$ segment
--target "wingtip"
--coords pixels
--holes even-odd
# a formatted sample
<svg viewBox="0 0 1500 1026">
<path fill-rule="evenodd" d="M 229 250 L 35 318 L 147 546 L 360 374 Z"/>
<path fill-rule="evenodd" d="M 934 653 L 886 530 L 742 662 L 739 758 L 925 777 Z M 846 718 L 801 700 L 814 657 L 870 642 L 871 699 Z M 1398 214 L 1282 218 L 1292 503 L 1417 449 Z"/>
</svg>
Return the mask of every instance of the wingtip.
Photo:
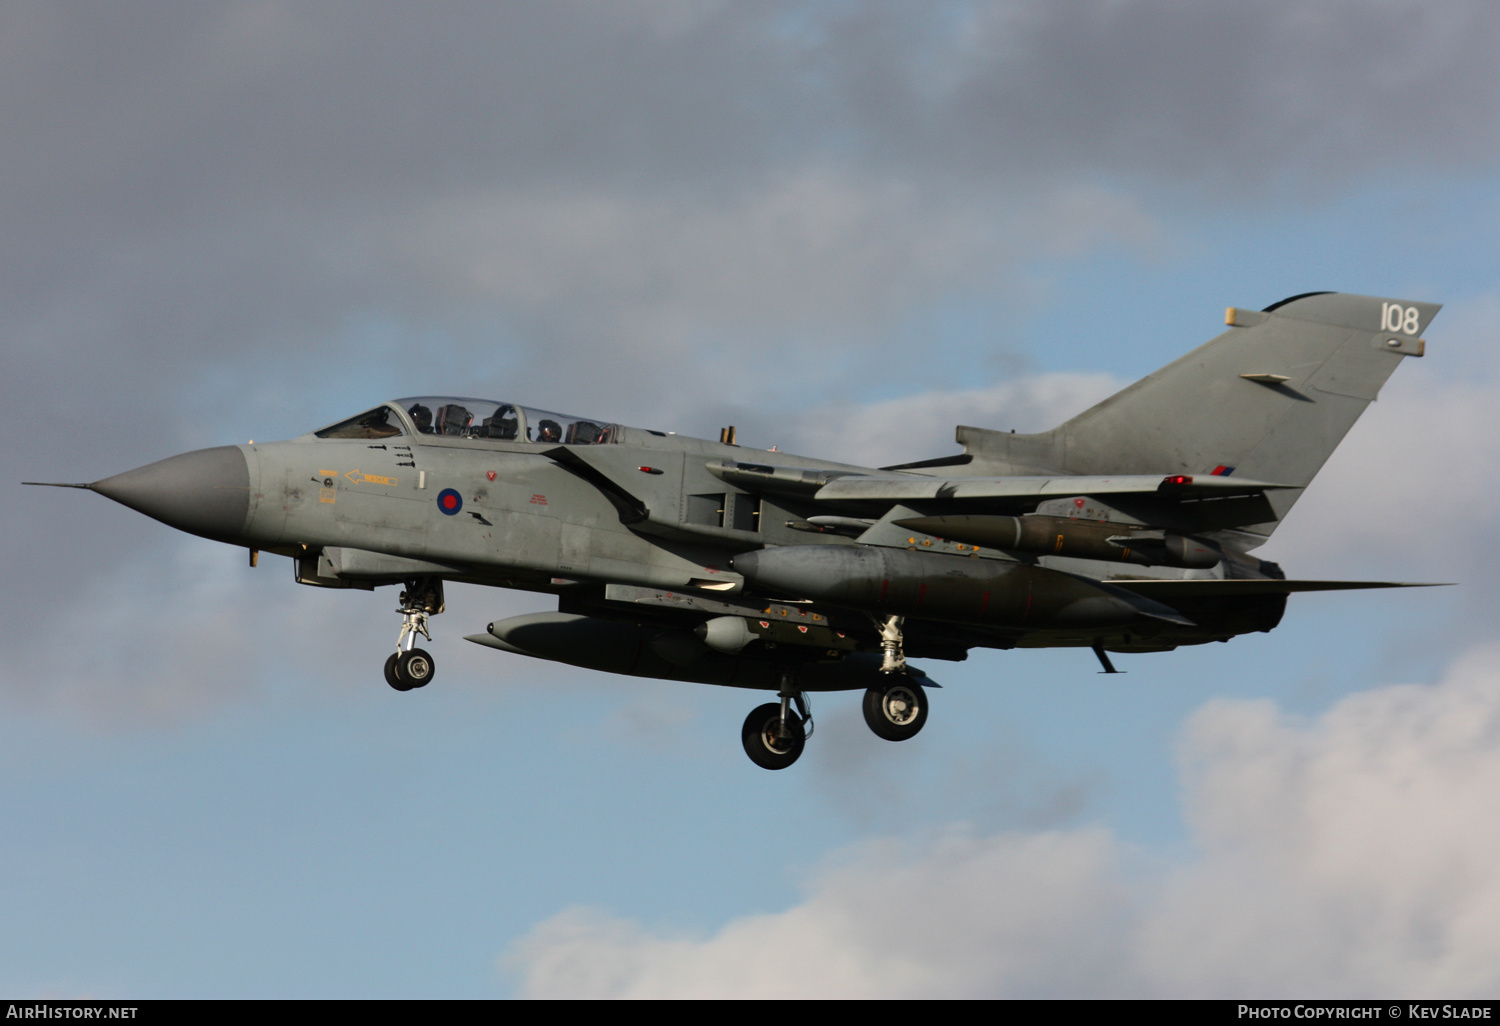
<svg viewBox="0 0 1500 1026">
<path fill-rule="evenodd" d="M 93 489 L 93 483 L 68 483 L 46 482 L 37 482 L 23 481 L 21 485 L 26 486 L 57 487 L 89 490 Z"/>
</svg>

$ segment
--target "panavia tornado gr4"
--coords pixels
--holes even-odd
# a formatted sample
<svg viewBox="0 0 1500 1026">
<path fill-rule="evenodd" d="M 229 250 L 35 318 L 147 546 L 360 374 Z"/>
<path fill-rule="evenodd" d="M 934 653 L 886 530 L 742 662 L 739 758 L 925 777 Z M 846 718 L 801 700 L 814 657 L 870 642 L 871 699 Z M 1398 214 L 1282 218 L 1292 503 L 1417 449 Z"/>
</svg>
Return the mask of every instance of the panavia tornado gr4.
<svg viewBox="0 0 1500 1026">
<path fill-rule="evenodd" d="M 1226 332 L 1051 431 L 1027 435 L 958 426 L 959 454 L 878 469 L 738 447 L 731 427 L 716 442 L 474 398 L 414 397 L 389 402 L 296 439 L 193 451 L 82 486 L 181 530 L 246 549 L 289 557 L 300 584 L 332 588 L 400 587 L 401 627 L 384 678 L 398 692 L 424 687 L 435 677 L 428 618 L 443 611 L 448 580 L 555 595 L 556 609 L 497 621 L 467 640 L 504 652 L 614 673 L 767 690 L 779 698 L 751 711 L 741 736 L 754 763 L 777 770 L 797 761 L 811 728 L 808 692 L 861 690 L 865 720 L 878 737 L 901 742 L 924 728 L 933 681 L 910 659 L 962 660 L 971 649 L 1064 646 L 1091 649 L 1108 673 L 1111 653 L 1157 652 L 1275 628 L 1292 592 L 1396 586 L 1387 582 L 1296 580 L 1250 553 L 1265 542 L 1402 359 L 1423 354 L 1422 334 L 1438 304 L 1312 292 L 1254 311 L 1229 308 Z"/>
</svg>

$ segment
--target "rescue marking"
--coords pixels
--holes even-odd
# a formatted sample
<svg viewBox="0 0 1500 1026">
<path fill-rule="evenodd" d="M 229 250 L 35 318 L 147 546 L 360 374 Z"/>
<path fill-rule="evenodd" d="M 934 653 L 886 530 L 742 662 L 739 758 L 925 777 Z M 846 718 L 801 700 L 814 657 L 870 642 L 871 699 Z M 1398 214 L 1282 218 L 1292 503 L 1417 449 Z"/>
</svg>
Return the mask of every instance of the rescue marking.
<svg viewBox="0 0 1500 1026">
<path fill-rule="evenodd" d="M 531 504 L 548 505 L 547 497 L 543 494 L 538 493 L 532 495 L 529 501 Z"/>
<path fill-rule="evenodd" d="M 356 469 L 343 475 L 353 484 L 366 483 L 390 486 L 395 486 L 398 481 L 394 478 L 362 472 Z"/>
</svg>

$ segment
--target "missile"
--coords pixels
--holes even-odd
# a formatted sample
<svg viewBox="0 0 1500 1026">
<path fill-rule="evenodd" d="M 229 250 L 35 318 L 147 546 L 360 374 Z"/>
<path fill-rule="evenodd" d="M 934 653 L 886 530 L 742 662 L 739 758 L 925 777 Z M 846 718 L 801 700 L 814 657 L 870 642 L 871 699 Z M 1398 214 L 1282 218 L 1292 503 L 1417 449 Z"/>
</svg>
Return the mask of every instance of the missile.
<svg viewBox="0 0 1500 1026">
<path fill-rule="evenodd" d="M 1188 568 L 1210 568 L 1220 563 L 1221 555 L 1216 548 L 1190 537 L 1142 526 L 1041 515 L 1016 517 L 992 515 L 959 515 L 909 518 L 893 521 L 897 526 L 957 542 L 1032 554 L 1054 555 L 1146 565 L 1164 565 Z"/>
<path fill-rule="evenodd" d="M 862 611 L 984 625 L 1066 630 L 1116 627 L 1157 621 L 1192 627 L 1192 622 L 1166 605 L 1098 581 L 1023 563 L 881 547 L 850 545 L 796 545 L 736 554 L 732 567 L 759 588 L 780 596 L 808 599 Z"/>
</svg>

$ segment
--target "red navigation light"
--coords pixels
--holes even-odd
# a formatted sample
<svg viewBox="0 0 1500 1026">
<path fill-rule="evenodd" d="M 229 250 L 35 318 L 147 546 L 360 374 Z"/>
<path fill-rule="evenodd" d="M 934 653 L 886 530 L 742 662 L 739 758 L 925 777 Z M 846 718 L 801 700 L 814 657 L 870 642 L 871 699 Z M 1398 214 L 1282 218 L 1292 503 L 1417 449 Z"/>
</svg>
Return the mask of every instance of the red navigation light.
<svg viewBox="0 0 1500 1026">
<path fill-rule="evenodd" d="M 1174 486 L 1181 486 L 1192 485 L 1194 478 L 1189 475 L 1172 475 L 1164 478 L 1163 484 Z"/>
<path fill-rule="evenodd" d="M 636 469 L 643 473 L 654 475 L 660 475 L 664 472 L 660 469 L 648 466 L 640 466 Z"/>
</svg>

